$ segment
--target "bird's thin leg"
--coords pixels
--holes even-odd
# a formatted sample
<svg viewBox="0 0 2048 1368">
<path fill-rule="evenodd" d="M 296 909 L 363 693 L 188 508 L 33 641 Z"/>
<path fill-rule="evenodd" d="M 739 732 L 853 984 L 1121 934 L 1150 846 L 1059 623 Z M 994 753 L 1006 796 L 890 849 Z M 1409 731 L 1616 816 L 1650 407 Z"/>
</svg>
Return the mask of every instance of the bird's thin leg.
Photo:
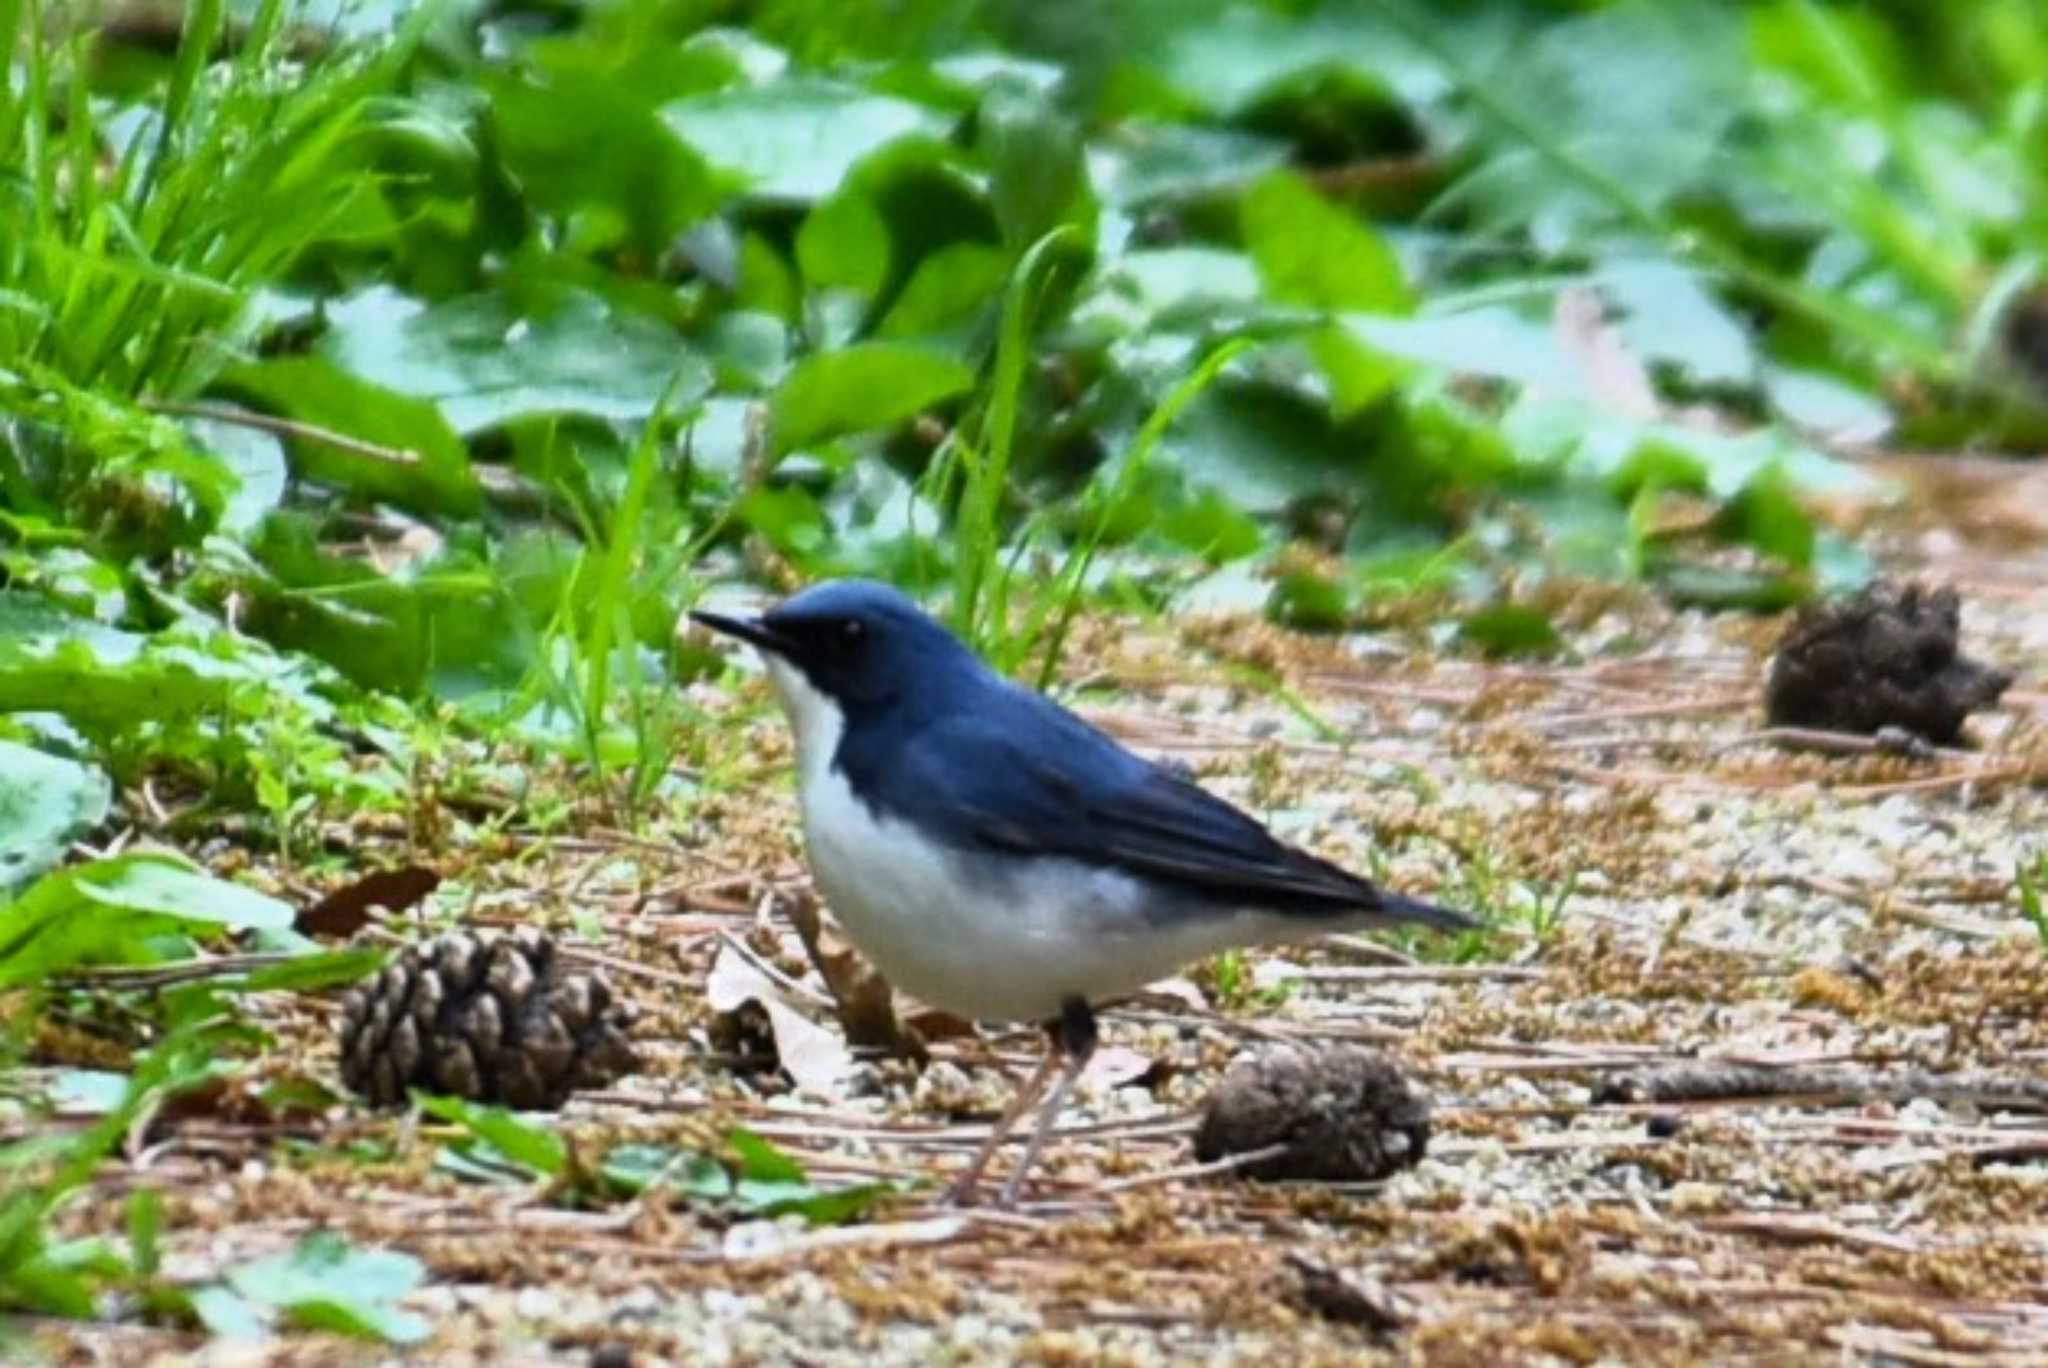
<svg viewBox="0 0 2048 1368">
<path fill-rule="evenodd" d="M 1015 1095 L 978 1150 L 967 1168 L 948 1190 L 944 1201 L 950 1205 L 963 1205 L 971 1196 L 993 1154 L 1024 1114 L 1045 1089 L 1061 1056 L 1056 1046 L 1050 1044 L 1037 1069 Z"/>
<path fill-rule="evenodd" d="M 1033 1166 L 1073 1088 L 1095 1050 L 1099 1034 L 1096 1019 L 1090 1005 L 1081 998 L 1070 998 L 1063 1004 L 1061 1017 L 1050 1027 L 1055 1046 L 1048 1059 L 1064 1057 L 1064 1066 L 1057 1084 L 1043 1106 L 1023 1156 L 1005 1184 L 998 1203 L 1006 1207 L 1014 1204 L 1024 1178 Z"/>
</svg>

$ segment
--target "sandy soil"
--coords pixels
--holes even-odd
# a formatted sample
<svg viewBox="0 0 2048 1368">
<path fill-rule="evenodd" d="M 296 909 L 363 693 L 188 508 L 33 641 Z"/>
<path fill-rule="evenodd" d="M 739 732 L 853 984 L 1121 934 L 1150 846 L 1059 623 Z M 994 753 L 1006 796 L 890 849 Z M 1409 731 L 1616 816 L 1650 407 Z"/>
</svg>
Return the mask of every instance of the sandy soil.
<svg viewBox="0 0 2048 1368">
<path fill-rule="evenodd" d="M 699 803 L 654 839 L 619 836 L 584 809 L 563 836 L 494 831 L 452 797 L 436 822 L 358 824 L 363 859 L 420 857 L 472 892 L 471 921 L 551 923 L 639 1006 L 644 1070 L 563 1113 L 580 1153 L 622 1137 L 698 1144 L 744 1124 L 802 1159 L 819 1182 L 900 1180 L 906 1189 L 854 1225 L 816 1230 L 657 1201 L 578 1210 L 541 1185 L 481 1186 L 434 1168 L 444 1129 L 344 1108 L 312 1121 L 204 1114 L 165 1121 L 67 1217 L 80 1230 L 113 1221 L 134 1184 L 165 1191 L 173 1270 L 201 1276 L 325 1226 L 420 1256 L 434 1281 L 407 1303 L 438 1327 L 418 1356 L 440 1362 L 1238 1362 L 2048 1362 L 2048 1102 L 2048 951 L 2016 906 L 2014 862 L 2047 844 L 2048 558 L 2010 479 L 1941 470 L 1942 527 L 1879 525 L 1887 565 L 1961 588 L 1969 649 L 2020 674 L 2004 708 L 1972 723 L 1973 749 L 1925 756 L 1801 749 L 1764 733 L 1757 690 L 1780 621 L 1669 612 L 1637 593 L 1557 591 L 1577 657 L 1567 664 L 1492 665 L 1436 654 L 1421 628 L 1341 640 L 1292 637 L 1246 621 L 1088 625 L 1073 660 L 1078 702 L 1137 747 L 1178 758 L 1323 853 L 1501 922 L 1483 957 L 1452 963 L 1443 944 L 1348 941 L 1253 955 L 1105 1017 L 1107 1047 L 1020 1210 L 953 1212 L 934 1201 L 1038 1048 L 1030 1032 L 936 1038 L 928 1068 L 866 1057 L 821 1090 L 737 1064 L 702 997 L 707 972 L 736 943 L 789 976 L 818 981 L 779 908 L 802 892 L 781 728 L 757 690 L 700 689 L 705 706 L 754 718 L 707 743 L 705 762 L 754 781 Z M 1194 1117 L 1230 1061 L 1307 1040 L 1383 1049 L 1434 1101 L 1434 1135 L 1421 1164 L 1379 1184 L 1261 1184 L 1190 1169 Z M 386 1352 L 318 1337 L 240 1349 L 157 1329 L 42 1326 L 39 1338 L 60 1361 L 354 1362 Z M 332 1074 L 332 1004 L 278 1002 L 274 1073 Z M 1655 1101 L 1658 1069 L 1749 1066 L 1736 1096 Z M 1247 664 L 1280 679 L 1300 706 L 1242 683 Z M 344 1141 L 377 1143 L 371 1162 L 336 1158 Z"/>
</svg>

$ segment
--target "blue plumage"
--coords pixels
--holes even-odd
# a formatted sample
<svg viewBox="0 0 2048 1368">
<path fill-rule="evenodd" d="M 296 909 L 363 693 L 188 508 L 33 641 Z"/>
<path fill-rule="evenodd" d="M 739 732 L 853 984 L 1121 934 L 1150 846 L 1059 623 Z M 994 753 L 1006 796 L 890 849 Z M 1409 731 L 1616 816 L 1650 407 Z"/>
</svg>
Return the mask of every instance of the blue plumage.
<svg viewBox="0 0 2048 1368">
<path fill-rule="evenodd" d="M 1193 783 L 1141 758 L 1052 701 L 1001 678 L 946 629 L 888 586 L 848 580 L 808 589 L 754 620 L 699 613 L 697 620 L 758 647 L 793 727 L 808 855 L 821 892 L 854 941 L 898 987 L 963 1016 L 1046 1022 L 1056 1048 L 1025 1095 L 1045 1089 L 1060 1058 L 1066 1067 L 1007 1191 L 1013 1195 L 1096 1039 L 1092 1003 L 1127 993 L 1223 948 L 1300 939 L 1331 930 L 1411 922 L 1451 931 L 1480 925 L 1462 914 L 1390 892 L 1276 838 L 1254 819 Z M 1023 1103 L 994 1132 L 955 1190 L 963 1197 Z"/>
</svg>

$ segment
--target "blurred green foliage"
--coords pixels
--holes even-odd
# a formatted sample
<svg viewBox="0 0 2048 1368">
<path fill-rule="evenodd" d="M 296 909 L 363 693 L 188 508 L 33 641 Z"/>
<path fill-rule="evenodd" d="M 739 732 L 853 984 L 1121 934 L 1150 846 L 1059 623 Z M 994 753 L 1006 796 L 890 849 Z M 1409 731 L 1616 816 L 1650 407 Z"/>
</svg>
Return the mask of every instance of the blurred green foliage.
<svg viewBox="0 0 2048 1368">
<path fill-rule="evenodd" d="M 1077 606 L 1102 589 L 1158 606 L 1189 587 L 1319 630 L 1359 623 L 1413 565 L 1466 605 L 1459 642 L 1491 652 L 1558 649 L 1527 590 L 1553 573 L 1644 579 L 1686 600 L 1772 607 L 1865 572 L 1862 557 L 1809 516 L 1807 496 L 1860 478 L 1821 449 L 1879 439 L 2021 441 L 2043 431 L 2035 381 L 2048 16 L 2039 0 L 1940 5 L 1366 0 L 868 0 L 351 3 L 204 0 L 175 13 L 17 1 L 0 9 L 11 70 L 0 107 L 0 309 L 0 611 L 26 627 L 0 640 L 0 699 L 15 739 L 135 772 L 151 753 L 242 792 L 314 783 L 378 696 L 453 703 L 467 723 L 569 748 L 628 806 L 651 794 L 688 718 L 661 698 L 709 660 L 673 639 L 677 611 L 714 581 L 875 574 L 933 595 L 1001 665 L 1049 677 Z M 253 722 L 295 718 L 296 742 L 244 744 Z"/>
</svg>

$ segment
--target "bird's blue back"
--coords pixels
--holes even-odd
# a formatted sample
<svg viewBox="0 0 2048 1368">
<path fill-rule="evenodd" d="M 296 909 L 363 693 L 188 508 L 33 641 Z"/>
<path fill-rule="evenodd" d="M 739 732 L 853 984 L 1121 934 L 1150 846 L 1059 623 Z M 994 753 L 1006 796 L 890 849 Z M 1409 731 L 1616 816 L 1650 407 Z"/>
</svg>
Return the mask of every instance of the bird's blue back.
<svg viewBox="0 0 2048 1368">
<path fill-rule="evenodd" d="M 834 760 L 855 793 L 878 815 L 911 821 L 926 835 L 956 849 L 998 855 L 1068 858 L 1159 881 L 1186 900 L 1323 916 L 1380 907 L 1381 891 L 1341 869 L 1276 840 L 1263 826 L 1199 786 L 1145 760 L 1047 698 L 1003 680 L 941 626 L 919 614 L 924 627 L 901 632 L 870 664 L 889 674 L 891 687 L 856 690 L 841 699 L 848 723 Z"/>
</svg>

